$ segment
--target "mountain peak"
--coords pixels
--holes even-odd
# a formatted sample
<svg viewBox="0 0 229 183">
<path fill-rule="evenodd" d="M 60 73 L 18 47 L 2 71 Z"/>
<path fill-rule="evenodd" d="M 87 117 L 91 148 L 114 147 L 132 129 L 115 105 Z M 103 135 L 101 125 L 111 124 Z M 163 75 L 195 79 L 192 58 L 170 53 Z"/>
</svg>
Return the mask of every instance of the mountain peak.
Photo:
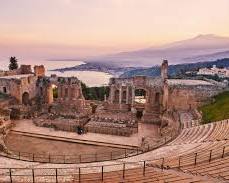
<svg viewBox="0 0 229 183">
<path fill-rule="evenodd" d="M 200 34 L 195 37 L 194 38 L 194 39 L 205 38 L 213 38 L 220 37 L 214 34 Z"/>
</svg>

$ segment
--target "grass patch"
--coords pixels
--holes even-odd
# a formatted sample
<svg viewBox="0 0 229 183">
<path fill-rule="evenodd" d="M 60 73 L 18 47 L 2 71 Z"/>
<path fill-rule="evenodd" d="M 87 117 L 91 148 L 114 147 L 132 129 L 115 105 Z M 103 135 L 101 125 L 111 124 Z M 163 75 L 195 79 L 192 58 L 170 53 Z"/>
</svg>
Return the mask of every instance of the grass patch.
<svg viewBox="0 0 229 183">
<path fill-rule="evenodd" d="M 226 91 L 214 97 L 214 99 L 215 99 L 213 103 L 205 105 L 199 108 L 202 113 L 202 119 L 204 124 L 216 121 L 219 121 L 225 119 L 229 119 L 229 91 Z"/>
</svg>

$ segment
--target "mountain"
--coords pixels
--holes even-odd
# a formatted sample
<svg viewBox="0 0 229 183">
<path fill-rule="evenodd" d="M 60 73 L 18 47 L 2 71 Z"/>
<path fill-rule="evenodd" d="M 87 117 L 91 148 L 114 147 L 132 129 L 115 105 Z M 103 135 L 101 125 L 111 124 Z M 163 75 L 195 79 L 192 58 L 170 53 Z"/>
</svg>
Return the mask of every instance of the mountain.
<svg viewBox="0 0 229 183">
<path fill-rule="evenodd" d="M 106 62 L 111 63 L 115 65 L 127 67 L 134 67 L 138 66 L 149 67 L 155 65 L 159 65 L 163 59 L 167 59 L 172 64 L 185 63 L 205 61 L 212 61 L 217 59 L 229 57 L 229 37 L 222 37 L 210 34 L 208 35 L 199 35 L 193 38 L 164 45 L 163 46 L 153 47 L 148 48 L 134 51 L 127 52 L 123 52 L 115 54 L 102 56 L 90 58 L 85 62 Z"/>
<path fill-rule="evenodd" d="M 229 68 L 229 58 L 223 58 L 225 59 L 221 59 L 214 61 L 201 62 L 193 63 L 187 63 L 183 64 L 169 65 L 168 69 L 168 73 L 170 77 L 174 77 L 179 75 L 183 75 L 188 71 L 196 71 L 201 68 L 210 68 L 214 65 L 215 65 L 220 68 L 223 67 Z M 125 78 L 126 77 L 131 77 L 139 75 L 141 75 L 155 77 L 160 75 L 160 66 L 153 66 L 153 67 L 145 69 L 137 69 L 126 72 L 119 77 Z"/>
</svg>

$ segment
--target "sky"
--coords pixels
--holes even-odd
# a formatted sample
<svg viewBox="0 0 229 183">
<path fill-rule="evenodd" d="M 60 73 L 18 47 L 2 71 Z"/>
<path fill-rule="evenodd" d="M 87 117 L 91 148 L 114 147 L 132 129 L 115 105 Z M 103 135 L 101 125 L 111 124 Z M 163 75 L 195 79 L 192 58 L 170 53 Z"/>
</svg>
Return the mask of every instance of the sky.
<svg viewBox="0 0 229 183">
<path fill-rule="evenodd" d="M 150 46 L 160 45 L 171 42 L 190 38 L 200 34 L 213 34 L 229 37 L 229 0 L 0 0 L 0 51 L 0 56 L 5 57 L 11 54 L 15 54 L 24 57 L 37 57 L 41 56 L 51 58 L 63 56 L 68 57 L 84 57 L 143 48 Z"/>
</svg>

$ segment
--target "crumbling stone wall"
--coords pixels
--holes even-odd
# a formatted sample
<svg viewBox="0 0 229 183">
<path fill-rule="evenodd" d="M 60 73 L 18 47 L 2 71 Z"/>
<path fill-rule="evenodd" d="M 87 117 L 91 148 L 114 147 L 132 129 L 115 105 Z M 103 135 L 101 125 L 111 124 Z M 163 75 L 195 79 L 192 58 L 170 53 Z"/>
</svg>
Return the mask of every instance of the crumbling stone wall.
<svg viewBox="0 0 229 183">
<path fill-rule="evenodd" d="M 5 140 L 8 133 L 10 129 L 13 125 L 11 122 L 12 121 L 7 120 L 7 121 L 0 119 L 0 152 L 3 152 L 8 154 L 9 153 L 10 153 L 5 144 Z"/>
<path fill-rule="evenodd" d="M 25 77 L 17 78 L 0 78 L 0 92 L 8 94 L 13 97 L 15 97 L 20 104 L 22 104 L 22 97 L 25 92 L 27 92 L 29 95 L 29 99 L 31 99 L 35 97 L 37 93 L 36 92 L 36 85 L 37 77 L 32 75 L 25 75 Z"/>
<path fill-rule="evenodd" d="M 4 71 L 0 71 L 0 77 L 5 76 L 10 76 L 24 74 L 32 74 L 31 65 L 21 65 L 20 68 L 12 70 Z"/>
<path fill-rule="evenodd" d="M 171 86 L 169 87 L 168 104 L 168 109 L 185 110 L 193 109 L 197 108 L 201 105 L 207 101 L 212 97 L 216 95 L 221 91 L 218 87 L 210 85 L 206 85 L 186 86 L 181 86 L 177 85 L 175 86 Z"/>
<path fill-rule="evenodd" d="M 191 108 L 194 109 L 202 104 L 211 97 L 215 95 L 223 89 L 221 85 L 200 80 L 168 79 L 168 61 L 164 60 L 161 66 L 161 77 L 156 78 L 152 78 L 143 76 L 137 76 L 130 78 L 111 78 L 109 83 L 110 89 L 109 99 L 106 104 L 106 110 L 110 111 L 114 110 L 119 111 L 128 111 L 131 109 L 132 113 L 136 113 L 140 110 L 143 110 L 143 115 L 141 121 L 159 124 L 161 120 L 161 116 L 164 111 L 176 109 L 177 110 L 187 110 Z M 135 89 L 144 89 L 146 92 L 146 104 L 138 104 L 134 102 L 135 94 Z"/>
<path fill-rule="evenodd" d="M 40 65 L 38 66 L 34 66 L 34 72 L 36 76 L 43 77 L 45 76 L 45 69 L 44 65 Z"/>
</svg>

